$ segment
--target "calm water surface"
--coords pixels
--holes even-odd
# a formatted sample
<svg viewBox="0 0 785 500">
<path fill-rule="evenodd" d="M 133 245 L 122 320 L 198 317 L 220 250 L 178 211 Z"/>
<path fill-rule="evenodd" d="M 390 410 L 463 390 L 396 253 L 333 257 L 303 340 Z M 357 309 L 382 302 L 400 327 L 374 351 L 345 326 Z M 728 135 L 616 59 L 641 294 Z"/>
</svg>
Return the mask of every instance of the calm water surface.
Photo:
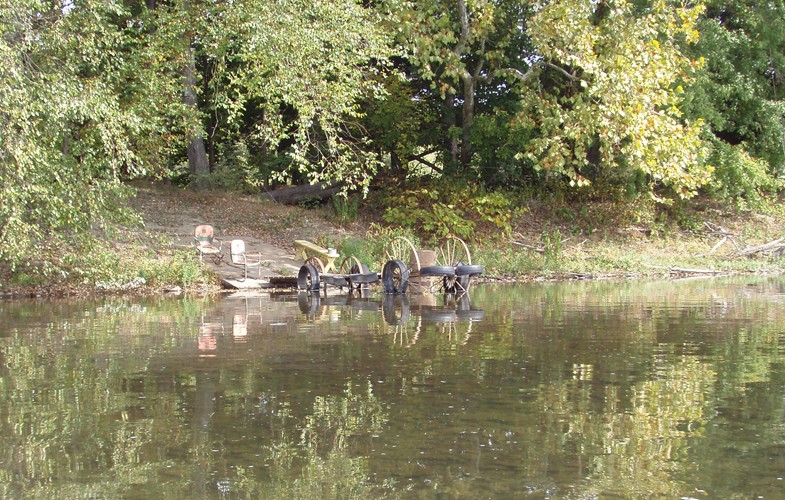
<svg viewBox="0 0 785 500">
<path fill-rule="evenodd" d="M 0 495 L 4 498 L 40 497 L 159 498 L 544 498 L 645 497 L 778 498 L 785 496 L 785 278 L 735 278 L 673 282 L 593 283 L 473 287 L 470 296 L 368 297 L 291 295 L 210 299 L 98 300 L 0 304 Z"/>
</svg>

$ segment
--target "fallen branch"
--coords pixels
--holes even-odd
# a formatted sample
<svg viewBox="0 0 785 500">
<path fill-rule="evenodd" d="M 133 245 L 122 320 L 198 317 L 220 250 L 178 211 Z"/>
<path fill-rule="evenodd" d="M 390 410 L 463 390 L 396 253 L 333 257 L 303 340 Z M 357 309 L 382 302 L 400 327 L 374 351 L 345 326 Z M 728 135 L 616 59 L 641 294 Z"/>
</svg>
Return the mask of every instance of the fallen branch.
<svg viewBox="0 0 785 500">
<path fill-rule="evenodd" d="M 672 274 L 722 274 L 726 272 L 724 271 L 715 270 L 709 269 L 700 269 L 678 268 L 670 268 L 669 271 Z"/>
<path fill-rule="evenodd" d="M 785 238 L 780 238 L 765 244 L 747 248 L 738 252 L 737 252 L 736 256 L 740 257 L 744 256 L 748 257 L 756 254 L 768 251 L 777 252 L 782 252 L 785 247 Z"/>
<path fill-rule="evenodd" d="M 704 226 L 708 229 L 708 234 L 718 235 L 726 237 L 734 237 L 738 234 L 730 232 L 721 226 L 714 224 L 710 222 L 704 222 Z"/>
<path fill-rule="evenodd" d="M 728 241 L 728 237 L 726 236 L 721 240 L 709 251 L 708 255 L 713 255 L 722 245 Z"/>
<path fill-rule="evenodd" d="M 510 243 L 516 245 L 532 250 L 538 253 L 543 254 L 545 253 L 545 249 L 537 247 L 521 242 L 513 240 L 509 240 Z"/>
</svg>

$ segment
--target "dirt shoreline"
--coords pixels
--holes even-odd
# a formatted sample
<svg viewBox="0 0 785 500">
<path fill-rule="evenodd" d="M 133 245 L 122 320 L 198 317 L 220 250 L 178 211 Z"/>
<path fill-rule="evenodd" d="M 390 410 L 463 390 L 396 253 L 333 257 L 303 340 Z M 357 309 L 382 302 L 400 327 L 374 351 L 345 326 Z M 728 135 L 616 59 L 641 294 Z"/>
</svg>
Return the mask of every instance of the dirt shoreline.
<svg viewBox="0 0 785 500">
<path fill-rule="evenodd" d="M 296 276 L 302 261 L 295 257 L 294 240 L 305 239 L 316 242 L 331 241 L 337 243 L 348 237 L 365 239 L 370 222 L 361 218 L 348 226 L 342 226 L 328 219 L 328 211 L 308 209 L 261 200 L 259 195 L 244 195 L 218 191 L 199 192 L 160 183 L 138 182 L 133 185 L 137 193 L 130 201 L 131 207 L 139 213 L 143 222 L 143 228 L 131 231 L 131 239 L 148 241 L 151 246 L 169 240 L 174 247 L 187 248 L 192 247 L 194 227 L 201 224 L 212 224 L 228 250 L 229 240 L 236 238 L 243 239 L 249 251 L 261 253 L 264 264 L 261 276 Z M 69 284 L 55 284 L 43 287 L 4 287 L 0 292 L 0 300 L 82 297 L 108 295 L 161 295 L 171 291 L 142 286 L 129 290 L 101 290 L 94 287 Z M 678 276 L 670 272 L 666 266 L 651 266 L 638 272 L 598 272 L 531 273 L 520 276 L 495 276 L 487 274 L 478 282 L 515 283 L 541 281 L 657 279 Z M 534 242 L 554 220 L 547 211 L 537 214 L 529 212 L 518 229 Z M 647 238 L 631 238 L 617 235 L 617 248 L 626 248 L 626 252 L 636 252 L 636 248 L 650 250 L 651 241 Z M 764 238 L 779 232 L 778 221 L 768 216 L 758 216 L 756 221 Z M 208 262 L 218 277 L 232 278 L 241 276 L 241 269 L 225 264 L 217 266 Z M 718 217 L 732 231 L 741 232 L 741 225 L 748 224 L 750 220 L 728 218 L 718 211 Z M 222 293 L 222 287 L 217 279 L 214 284 L 200 286 L 188 291 L 200 294 Z M 653 255 L 654 261 L 678 254 L 677 242 L 670 242 L 675 248 L 659 248 L 660 255 Z M 596 252 L 595 246 L 603 241 L 589 238 L 580 243 L 582 253 Z M 782 272 L 782 266 L 775 263 L 770 268 L 770 272 L 758 270 L 758 274 L 776 274 Z M 750 274 L 739 268 L 720 274 Z M 706 242 L 704 246 L 709 250 L 714 243 Z M 621 234 L 622 227 L 615 230 Z"/>
</svg>

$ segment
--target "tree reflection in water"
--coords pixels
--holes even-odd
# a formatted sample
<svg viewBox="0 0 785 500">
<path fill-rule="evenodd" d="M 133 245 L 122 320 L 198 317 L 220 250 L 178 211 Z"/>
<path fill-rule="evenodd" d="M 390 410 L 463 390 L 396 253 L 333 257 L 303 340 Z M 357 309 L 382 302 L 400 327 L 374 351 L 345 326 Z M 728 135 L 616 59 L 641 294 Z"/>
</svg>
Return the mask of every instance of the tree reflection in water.
<svg viewBox="0 0 785 500">
<path fill-rule="evenodd" d="M 1 305 L 0 316 L 6 328 L 0 334 L 0 497 L 300 497 L 339 498 L 379 496 L 507 497 L 666 496 L 778 496 L 785 473 L 782 432 L 785 425 L 784 302 L 776 280 L 745 280 L 654 284 L 585 283 L 505 288 L 473 286 L 471 296 L 396 296 L 330 295 L 131 301 L 111 297 L 97 301 Z"/>
</svg>

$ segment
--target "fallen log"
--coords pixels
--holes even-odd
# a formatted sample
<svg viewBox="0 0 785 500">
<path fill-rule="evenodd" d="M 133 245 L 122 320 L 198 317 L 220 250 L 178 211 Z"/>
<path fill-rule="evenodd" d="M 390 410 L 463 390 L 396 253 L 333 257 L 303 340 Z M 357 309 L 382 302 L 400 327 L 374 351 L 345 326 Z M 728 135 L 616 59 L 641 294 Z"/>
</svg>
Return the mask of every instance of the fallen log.
<svg viewBox="0 0 785 500">
<path fill-rule="evenodd" d="M 545 249 L 541 248 L 515 240 L 508 240 L 511 244 L 523 247 L 529 249 L 538 253 L 543 254 L 545 253 Z"/>
<path fill-rule="evenodd" d="M 749 257 L 758 253 L 769 251 L 776 252 L 781 252 L 785 246 L 785 238 L 779 238 L 779 239 L 772 241 L 768 243 L 752 247 L 749 247 L 743 250 L 739 251 L 736 255 L 740 257 L 745 256 Z"/>
<path fill-rule="evenodd" d="M 672 274 L 711 274 L 713 275 L 726 273 L 726 271 L 715 270 L 711 269 L 701 269 L 679 268 L 669 268 L 669 272 Z"/>
<path fill-rule="evenodd" d="M 333 184 L 331 185 L 324 183 L 318 183 L 316 184 L 302 185 L 279 188 L 262 194 L 262 199 L 268 199 L 282 204 L 295 205 L 302 202 L 315 199 L 319 200 L 323 200 L 332 196 L 340 191 L 341 186 Z"/>
<path fill-rule="evenodd" d="M 644 267 L 666 271 L 670 274 L 687 274 L 708 275 L 712 275 L 727 274 L 727 271 L 716 270 L 712 269 L 701 269 L 687 268 L 669 267 L 663 266 L 645 265 Z"/>
</svg>

